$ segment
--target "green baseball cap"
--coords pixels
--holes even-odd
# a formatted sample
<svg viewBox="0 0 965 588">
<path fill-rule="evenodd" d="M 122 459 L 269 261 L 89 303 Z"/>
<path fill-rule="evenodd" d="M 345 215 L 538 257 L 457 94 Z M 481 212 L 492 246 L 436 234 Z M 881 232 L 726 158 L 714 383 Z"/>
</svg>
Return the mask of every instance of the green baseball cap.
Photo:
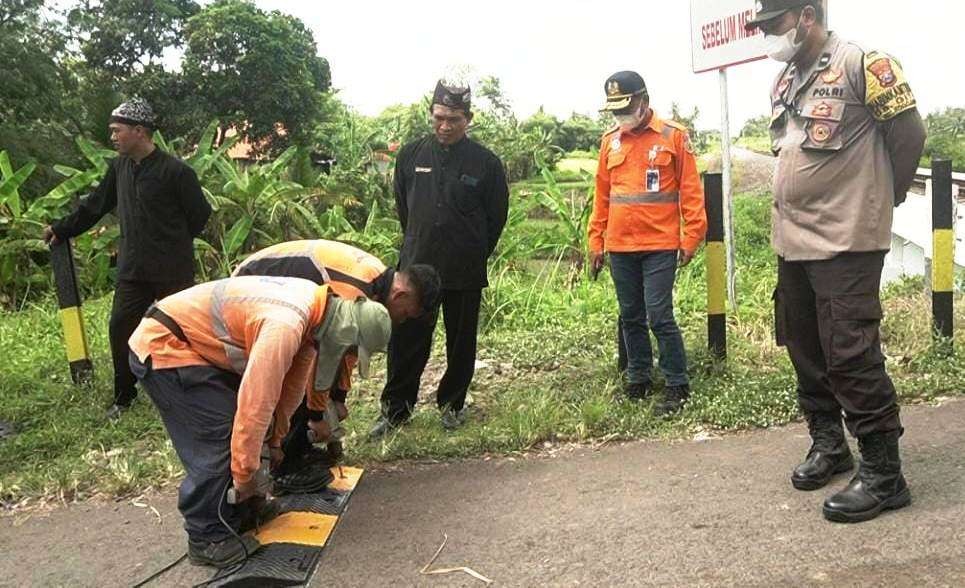
<svg viewBox="0 0 965 588">
<path fill-rule="evenodd" d="M 324 320 L 315 333 L 316 347 L 318 354 L 314 383 L 316 390 L 327 390 L 333 386 L 345 353 L 357 347 L 359 372 L 367 378 L 372 354 L 386 350 L 391 334 L 391 322 L 387 309 L 381 304 L 361 297 L 353 301 L 333 296 L 329 299 Z"/>
</svg>

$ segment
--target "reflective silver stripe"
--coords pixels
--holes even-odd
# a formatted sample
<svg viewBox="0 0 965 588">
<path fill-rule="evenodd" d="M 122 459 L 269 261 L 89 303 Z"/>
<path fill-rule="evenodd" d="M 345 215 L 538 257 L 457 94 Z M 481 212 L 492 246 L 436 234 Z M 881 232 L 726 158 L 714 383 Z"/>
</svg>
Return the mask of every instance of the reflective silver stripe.
<svg viewBox="0 0 965 588">
<path fill-rule="evenodd" d="M 656 204 L 677 203 L 679 200 L 679 194 L 676 190 L 672 192 L 638 193 L 630 194 L 610 194 L 610 205 L 641 204 Z"/>
<path fill-rule="evenodd" d="M 224 304 L 226 299 L 225 292 L 229 280 L 219 280 L 213 289 L 210 309 L 213 333 L 222 344 L 228 361 L 233 370 L 239 374 L 244 374 L 247 363 L 245 350 L 237 345 L 230 337 L 223 315 Z"/>
<path fill-rule="evenodd" d="M 315 257 L 313 253 L 314 249 L 310 244 L 305 248 L 298 251 L 274 252 L 263 254 L 251 260 L 252 263 L 263 260 L 274 259 L 296 258 L 303 257 L 309 259 L 319 272 L 324 283 L 330 283 L 330 277 L 326 267 L 319 262 Z M 235 276 L 243 266 L 239 266 L 232 275 Z"/>
</svg>

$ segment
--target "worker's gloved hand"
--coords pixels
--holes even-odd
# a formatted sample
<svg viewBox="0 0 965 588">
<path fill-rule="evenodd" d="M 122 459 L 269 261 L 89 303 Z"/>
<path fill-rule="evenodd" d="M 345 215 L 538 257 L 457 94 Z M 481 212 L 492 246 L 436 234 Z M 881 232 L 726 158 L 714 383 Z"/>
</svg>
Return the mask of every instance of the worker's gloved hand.
<svg viewBox="0 0 965 588">
<path fill-rule="evenodd" d="M 309 430 L 313 433 L 314 437 L 313 443 L 319 443 L 326 442 L 330 439 L 332 432 L 328 423 L 324 420 L 309 420 L 308 423 Z"/>
<path fill-rule="evenodd" d="M 349 413 L 346 404 L 343 402 L 337 401 L 333 401 L 335 411 L 339 421 L 342 421 L 346 419 Z"/>
<path fill-rule="evenodd" d="M 601 252 L 600 253 L 592 252 L 590 255 L 590 274 L 592 279 L 596 280 L 606 263 L 605 258 L 605 254 Z"/>
<path fill-rule="evenodd" d="M 256 496 L 263 496 L 264 494 L 263 490 L 259 488 L 257 481 L 257 476 L 253 476 L 249 481 L 240 483 L 236 479 L 234 483 L 235 503 L 238 504 Z"/>
</svg>

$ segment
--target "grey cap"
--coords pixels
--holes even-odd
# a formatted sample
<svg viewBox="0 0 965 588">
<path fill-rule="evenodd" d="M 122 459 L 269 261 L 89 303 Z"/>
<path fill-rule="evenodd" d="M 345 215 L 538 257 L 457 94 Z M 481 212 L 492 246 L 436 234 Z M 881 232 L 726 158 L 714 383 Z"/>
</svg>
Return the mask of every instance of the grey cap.
<svg viewBox="0 0 965 588">
<path fill-rule="evenodd" d="M 345 353 L 353 347 L 357 347 L 360 373 L 364 377 L 368 377 L 371 354 L 386 350 L 391 334 L 391 321 L 387 309 L 381 304 L 361 297 L 354 301 L 333 297 L 329 299 L 325 318 L 315 334 L 318 354 L 315 376 L 315 390 L 329 390 L 333 385 Z"/>
</svg>

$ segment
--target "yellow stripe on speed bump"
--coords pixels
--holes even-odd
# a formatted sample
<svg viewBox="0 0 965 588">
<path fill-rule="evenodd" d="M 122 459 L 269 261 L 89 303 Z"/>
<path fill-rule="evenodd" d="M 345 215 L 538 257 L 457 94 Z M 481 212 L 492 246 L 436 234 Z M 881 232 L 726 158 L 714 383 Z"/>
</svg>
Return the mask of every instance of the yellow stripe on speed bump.
<svg viewBox="0 0 965 588">
<path fill-rule="evenodd" d="M 330 469 L 335 479 L 329 485 L 330 489 L 342 492 L 351 492 L 357 485 L 363 473 L 363 469 L 359 468 L 347 467 L 339 468 L 335 467 Z"/>
<path fill-rule="evenodd" d="M 255 535 L 260 544 L 265 545 L 273 543 L 289 543 L 323 547 L 338 521 L 338 516 L 304 512 L 289 512 L 280 515 L 260 528 Z M 339 492 L 348 493 L 354 490 L 363 473 L 364 469 L 351 467 L 331 468 L 334 479 L 329 485 L 329 489 Z"/>
<path fill-rule="evenodd" d="M 260 528 L 255 537 L 262 546 L 274 543 L 284 543 L 306 545 L 321 547 L 325 545 L 338 520 L 337 516 L 319 514 L 303 512 L 292 512 L 279 515 Z"/>
<path fill-rule="evenodd" d="M 946 229 L 935 229 L 933 236 L 932 285 L 933 292 L 948 292 L 953 290 L 954 281 L 953 274 L 954 234 L 952 230 Z"/>
<path fill-rule="evenodd" d="M 83 326 L 83 319 L 79 307 L 75 306 L 61 309 L 60 314 L 65 336 L 65 345 L 68 361 L 72 362 L 89 358 L 88 348 Z"/>
</svg>

